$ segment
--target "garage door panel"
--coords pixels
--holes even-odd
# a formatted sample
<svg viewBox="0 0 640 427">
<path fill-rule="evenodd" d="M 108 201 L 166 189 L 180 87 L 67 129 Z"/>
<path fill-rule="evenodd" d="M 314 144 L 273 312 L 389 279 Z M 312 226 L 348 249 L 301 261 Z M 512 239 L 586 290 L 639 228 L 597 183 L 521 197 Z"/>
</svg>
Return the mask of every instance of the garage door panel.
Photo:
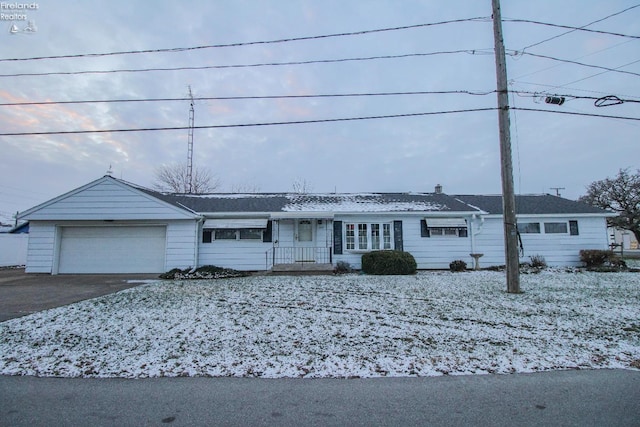
<svg viewBox="0 0 640 427">
<path fill-rule="evenodd" d="M 62 228 L 58 273 L 157 273 L 164 272 L 166 235 L 166 227 L 156 226 L 150 227 L 138 226 L 134 227 L 66 227 Z"/>
</svg>

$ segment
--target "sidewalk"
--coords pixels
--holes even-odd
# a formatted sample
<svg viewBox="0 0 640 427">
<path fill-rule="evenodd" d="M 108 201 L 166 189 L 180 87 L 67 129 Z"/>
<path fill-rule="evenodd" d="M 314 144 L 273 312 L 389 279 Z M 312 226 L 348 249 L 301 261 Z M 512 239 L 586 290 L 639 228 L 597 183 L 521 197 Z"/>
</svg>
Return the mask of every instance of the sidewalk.
<svg viewBox="0 0 640 427">
<path fill-rule="evenodd" d="M 315 379 L 186 378 L 124 379 L 73 379 L 0 376 L 0 425 L 29 427 L 57 425 L 130 426 L 170 424 L 176 426 L 254 426 L 258 425 L 299 426 L 343 426 L 347 425 L 380 426 L 573 426 L 637 426 L 640 419 L 640 372 L 617 370 L 580 370 L 529 374 L 360 379 Z"/>
</svg>

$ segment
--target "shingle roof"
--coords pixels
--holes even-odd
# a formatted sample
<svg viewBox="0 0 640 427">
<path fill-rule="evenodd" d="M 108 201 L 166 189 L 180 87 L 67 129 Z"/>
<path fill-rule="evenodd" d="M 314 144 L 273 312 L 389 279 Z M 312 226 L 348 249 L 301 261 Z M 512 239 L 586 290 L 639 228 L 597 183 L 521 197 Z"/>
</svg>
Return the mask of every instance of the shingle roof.
<svg viewBox="0 0 640 427">
<path fill-rule="evenodd" d="M 599 208 L 580 202 L 570 200 L 547 194 L 539 195 L 516 195 L 516 214 L 605 214 L 608 212 Z M 463 202 L 476 207 L 491 214 L 502 214 L 502 195 L 457 195 L 456 198 Z"/>
<path fill-rule="evenodd" d="M 248 213 L 263 212 L 411 212 L 415 211 L 446 212 L 475 212 L 476 209 L 445 194 L 419 193 L 376 193 L 354 194 L 300 194 L 278 193 L 264 193 L 260 194 L 220 194 L 198 195 L 160 195 L 159 197 L 168 202 L 183 206 L 200 213 L 244 212 Z"/>
<path fill-rule="evenodd" d="M 174 205 L 198 213 L 264 213 L 287 212 L 464 212 L 486 212 L 490 214 L 502 214 L 502 195 L 449 195 L 441 193 L 371 193 L 317 194 L 281 193 L 232 194 L 220 193 L 196 195 L 178 194 L 165 194 L 127 183 L 157 198 Z M 607 214 L 607 211 L 582 203 L 547 194 L 538 195 L 516 195 L 516 214 Z"/>
</svg>

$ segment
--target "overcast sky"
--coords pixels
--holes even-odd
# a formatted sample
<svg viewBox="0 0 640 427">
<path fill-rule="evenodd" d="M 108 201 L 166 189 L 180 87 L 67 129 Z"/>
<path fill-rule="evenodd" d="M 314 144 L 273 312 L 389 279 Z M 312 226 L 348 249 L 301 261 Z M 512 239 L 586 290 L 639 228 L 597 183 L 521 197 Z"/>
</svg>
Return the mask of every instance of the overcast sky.
<svg viewBox="0 0 640 427">
<path fill-rule="evenodd" d="M 46 0 L 18 5 L 37 5 L 37 9 L 7 9 L 13 2 L 3 2 L 0 59 L 9 59 L 238 44 L 185 51 L 0 62 L 0 103 L 161 98 L 184 98 L 190 85 L 195 97 L 240 97 L 405 92 L 458 91 L 467 93 L 281 99 L 203 100 L 195 101 L 195 126 L 235 125 L 426 113 L 495 108 L 497 103 L 490 0 L 298 0 L 108 1 Z M 315 192 L 430 192 L 438 182 L 447 194 L 496 194 L 501 193 L 497 110 L 366 120 L 268 126 L 196 129 L 194 136 L 194 166 L 211 170 L 221 181 L 220 192 L 243 186 L 265 192 L 290 191 L 295 180 L 305 180 Z M 508 21 L 514 19 L 580 27 L 636 5 L 638 0 L 502 0 L 502 10 L 511 107 L 640 118 L 640 6 L 586 27 L 635 37 L 576 31 L 536 23 Z M 105 175 L 111 165 L 115 177 L 152 187 L 157 166 L 186 161 L 188 132 L 184 130 L 54 135 L 0 136 L 0 220 Z M 640 168 L 640 121 L 515 110 L 511 112 L 514 182 L 517 193 L 554 193 L 557 186 L 565 197 L 578 198 L 590 182 L 615 175 L 620 168 Z M 0 133 L 187 127 L 189 116 L 189 101 L 143 102 L 0 106 Z M 14 74 L 226 66 L 361 58 L 412 55 L 407 57 L 307 64 L 88 74 L 18 76 Z M 467 21 L 389 31 L 273 43 L 252 43 L 435 23 L 452 20 Z M 592 99 L 609 95 L 637 102 L 598 108 Z M 544 104 L 544 95 L 568 95 L 562 106 Z M 618 70 L 612 71 L 562 61 L 572 61 Z"/>
</svg>

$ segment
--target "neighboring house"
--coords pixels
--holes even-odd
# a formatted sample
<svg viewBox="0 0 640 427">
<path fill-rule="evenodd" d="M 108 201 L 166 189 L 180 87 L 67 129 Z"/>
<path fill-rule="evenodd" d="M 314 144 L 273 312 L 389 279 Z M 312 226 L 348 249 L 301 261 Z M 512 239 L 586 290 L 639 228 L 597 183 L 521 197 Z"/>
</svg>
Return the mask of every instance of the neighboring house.
<svg viewBox="0 0 640 427">
<path fill-rule="evenodd" d="M 171 269 L 213 265 L 244 270 L 263 270 L 289 264 L 329 266 L 343 260 L 360 269 L 361 254 L 374 250 L 393 249 L 412 253 L 421 269 L 447 269 L 450 262 L 459 259 L 472 263 L 471 253 L 482 253 L 481 266 L 505 264 L 500 196 L 449 196 L 438 190 L 432 193 L 299 194 L 239 194 L 171 195 L 159 193 L 106 175 L 84 186 L 21 213 L 19 219 L 29 221 L 29 244 L 26 271 L 41 273 L 160 273 Z M 543 255 L 550 265 L 579 265 L 579 249 L 607 249 L 606 218 L 612 214 L 584 204 L 548 195 L 537 196 L 518 196 L 517 203 L 525 260 L 532 255 Z"/>
</svg>

